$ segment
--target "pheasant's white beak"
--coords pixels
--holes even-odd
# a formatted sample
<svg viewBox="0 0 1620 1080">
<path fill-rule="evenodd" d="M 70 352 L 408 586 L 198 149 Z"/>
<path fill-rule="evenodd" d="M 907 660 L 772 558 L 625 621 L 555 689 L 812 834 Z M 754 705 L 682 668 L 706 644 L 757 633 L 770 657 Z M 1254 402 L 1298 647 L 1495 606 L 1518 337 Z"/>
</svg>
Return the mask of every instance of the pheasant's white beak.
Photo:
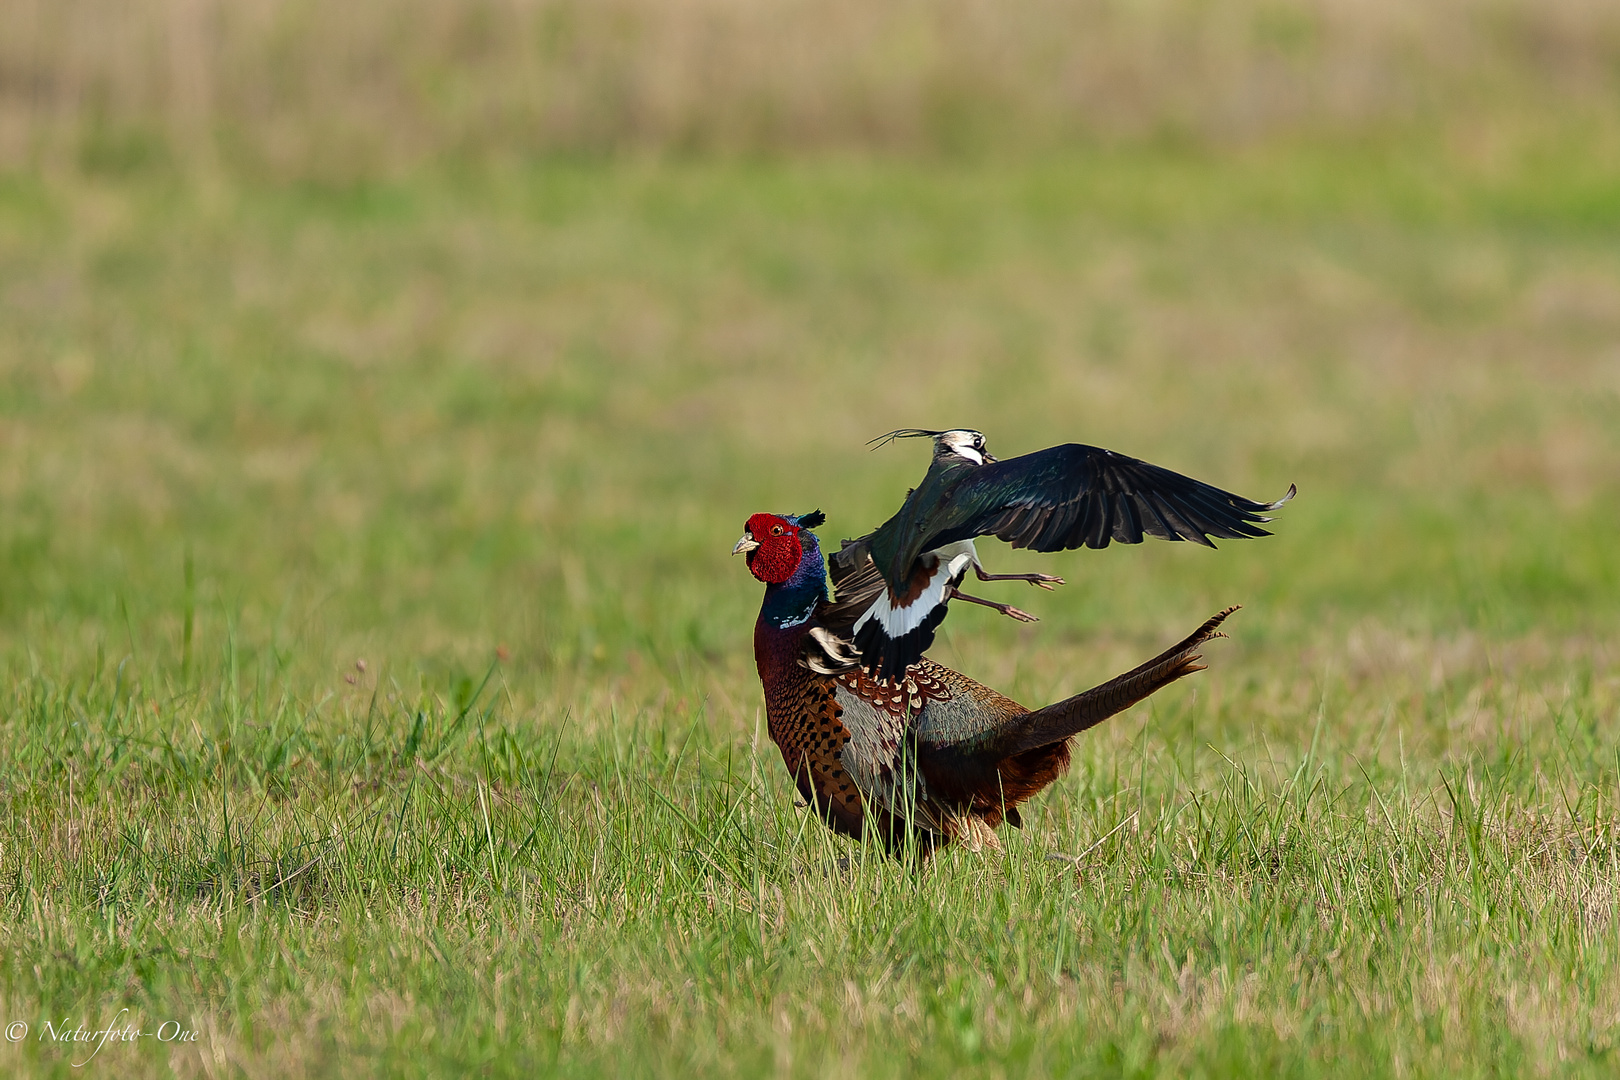
<svg viewBox="0 0 1620 1080">
<path fill-rule="evenodd" d="M 755 540 L 751 532 L 745 532 L 735 546 L 732 552 L 733 555 L 752 551 L 760 547 L 759 541 Z"/>
</svg>

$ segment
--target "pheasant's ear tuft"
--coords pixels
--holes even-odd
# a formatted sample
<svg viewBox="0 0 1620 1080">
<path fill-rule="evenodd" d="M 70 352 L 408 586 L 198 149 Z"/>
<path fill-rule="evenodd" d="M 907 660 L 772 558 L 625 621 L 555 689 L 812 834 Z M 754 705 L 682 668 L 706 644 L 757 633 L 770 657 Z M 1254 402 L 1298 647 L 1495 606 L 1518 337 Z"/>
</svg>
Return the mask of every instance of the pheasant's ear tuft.
<svg viewBox="0 0 1620 1080">
<path fill-rule="evenodd" d="M 793 519 L 794 523 L 801 528 L 813 529 L 825 523 L 826 515 L 818 509 L 812 512 Z"/>
</svg>

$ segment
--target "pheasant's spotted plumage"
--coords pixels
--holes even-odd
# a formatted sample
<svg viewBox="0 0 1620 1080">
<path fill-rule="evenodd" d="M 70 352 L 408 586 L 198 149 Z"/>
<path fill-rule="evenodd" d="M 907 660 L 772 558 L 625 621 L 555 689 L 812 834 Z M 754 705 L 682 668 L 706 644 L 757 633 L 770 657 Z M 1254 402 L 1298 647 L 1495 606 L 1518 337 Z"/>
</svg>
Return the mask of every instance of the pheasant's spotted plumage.
<svg viewBox="0 0 1620 1080">
<path fill-rule="evenodd" d="M 785 581 L 770 581 L 755 633 L 756 660 L 766 702 L 768 728 L 800 793 L 837 832 L 858 838 L 870 831 L 896 854 L 912 842 L 923 854 L 946 842 L 996 846 L 994 831 L 1003 821 L 1020 826 L 1019 806 L 1068 769 L 1070 738 L 1199 667 L 1197 651 L 1231 611 L 1222 612 L 1182 642 L 1141 667 L 1082 694 L 1034 712 L 957 672 L 925 658 L 909 667 L 899 680 L 876 681 L 851 659 L 830 655 L 816 631 L 835 604 L 826 597 L 825 568 L 815 536 L 789 517 L 781 539 L 799 550 L 799 564 Z M 738 550 L 762 547 L 751 528 Z"/>
</svg>

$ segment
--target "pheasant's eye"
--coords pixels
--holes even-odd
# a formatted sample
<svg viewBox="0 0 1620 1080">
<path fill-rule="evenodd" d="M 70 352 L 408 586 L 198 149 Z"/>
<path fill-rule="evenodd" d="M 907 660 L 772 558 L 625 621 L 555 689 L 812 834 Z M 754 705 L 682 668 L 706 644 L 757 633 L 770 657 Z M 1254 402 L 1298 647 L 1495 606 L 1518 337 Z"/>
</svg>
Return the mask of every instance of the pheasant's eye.
<svg viewBox="0 0 1620 1080">
<path fill-rule="evenodd" d="M 777 525 L 772 527 L 772 535 L 777 536 L 783 535 L 784 531 L 781 525 Z"/>
</svg>

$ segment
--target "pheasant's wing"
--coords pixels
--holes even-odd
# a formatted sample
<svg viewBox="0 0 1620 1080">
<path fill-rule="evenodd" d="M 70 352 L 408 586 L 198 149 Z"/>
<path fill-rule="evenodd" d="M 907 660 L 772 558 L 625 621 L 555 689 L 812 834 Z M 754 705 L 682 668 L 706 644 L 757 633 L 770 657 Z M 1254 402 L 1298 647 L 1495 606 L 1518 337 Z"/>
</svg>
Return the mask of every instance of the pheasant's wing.
<svg viewBox="0 0 1620 1080">
<path fill-rule="evenodd" d="M 1082 547 L 1103 548 L 1112 540 L 1134 544 L 1149 536 L 1176 541 L 1187 540 L 1213 547 L 1210 537 L 1231 539 L 1271 535 L 1258 525 L 1271 520 L 1263 515 L 1280 507 L 1297 494 L 1293 485 L 1281 499 L 1270 503 L 1257 502 L 1147 462 L 1093 446 L 1068 444 L 972 469 L 951 490 L 949 497 L 932 515 L 925 549 L 982 535 L 993 535 L 1015 546 L 1046 552 Z"/>
<path fill-rule="evenodd" d="M 866 810 L 879 815 L 872 823 L 893 842 L 896 826 L 904 822 L 925 833 L 947 832 L 946 813 L 931 796 L 917 769 L 915 720 L 929 704 L 949 700 L 955 687 L 936 676 L 935 665 L 921 665 L 898 679 L 878 683 L 860 671 L 847 671 L 831 680 L 838 728 L 835 734 L 838 761 L 859 790 Z"/>
</svg>

